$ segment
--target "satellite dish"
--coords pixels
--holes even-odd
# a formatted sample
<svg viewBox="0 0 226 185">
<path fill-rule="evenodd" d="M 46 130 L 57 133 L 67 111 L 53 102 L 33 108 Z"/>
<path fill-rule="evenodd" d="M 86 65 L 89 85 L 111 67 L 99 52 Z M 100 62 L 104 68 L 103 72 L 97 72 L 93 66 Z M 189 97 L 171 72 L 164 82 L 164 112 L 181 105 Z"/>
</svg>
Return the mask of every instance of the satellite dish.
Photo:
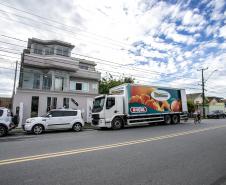
<svg viewBox="0 0 226 185">
<path fill-rule="evenodd" d="M 76 102 L 78 101 L 75 101 L 72 97 L 71 100 L 76 106 L 78 106 L 80 105 Z"/>
</svg>

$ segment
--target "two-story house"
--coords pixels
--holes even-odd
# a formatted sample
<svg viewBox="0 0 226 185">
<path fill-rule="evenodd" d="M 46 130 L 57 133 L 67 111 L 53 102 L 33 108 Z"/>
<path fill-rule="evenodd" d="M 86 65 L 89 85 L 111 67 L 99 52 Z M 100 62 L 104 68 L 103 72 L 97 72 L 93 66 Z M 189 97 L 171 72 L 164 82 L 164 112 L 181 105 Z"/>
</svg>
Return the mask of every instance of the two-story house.
<svg viewBox="0 0 226 185">
<path fill-rule="evenodd" d="M 22 123 L 29 117 L 40 116 L 44 114 L 51 109 L 60 108 L 64 107 L 69 108 L 82 109 L 84 120 L 88 122 L 90 121 L 90 113 L 93 99 L 98 93 L 98 87 L 100 79 L 100 73 L 95 70 L 95 62 L 83 59 L 71 57 L 71 52 L 74 46 L 69 43 L 56 40 L 42 40 L 34 38 L 28 40 L 28 44 L 27 49 L 24 50 L 22 54 L 19 83 L 16 93 L 13 99 L 13 112 L 17 113 L 20 106 L 20 111 L 23 118 Z"/>
</svg>

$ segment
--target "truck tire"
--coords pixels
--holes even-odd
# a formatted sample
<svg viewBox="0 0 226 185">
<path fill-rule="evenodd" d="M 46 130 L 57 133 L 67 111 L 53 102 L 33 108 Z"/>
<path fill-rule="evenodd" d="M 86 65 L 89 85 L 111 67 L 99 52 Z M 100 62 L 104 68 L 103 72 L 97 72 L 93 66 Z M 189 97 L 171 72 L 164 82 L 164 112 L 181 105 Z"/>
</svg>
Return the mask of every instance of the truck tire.
<svg viewBox="0 0 226 185">
<path fill-rule="evenodd" d="M 171 116 L 170 115 L 165 115 L 164 118 L 165 125 L 166 124 L 168 125 L 171 124 Z"/>
<path fill-rule="evenodd" d="M 0 126 L 0 137 L 2 137 L 6 135 L 7 134 L 7 130 L 5 126 L 1 125 Z"/>
<path fill-rule="evenodd" d="M 179 115 L 172 115 L 172 124 L 176 124 L 180 123 L 180 119 Z"/>
<path fill-rule="evenodd" d="M 118 130 L 122 128 L 123 126 L 123 120 L 121 118 L 117 117 L 113 119 L 112 124 L 112 129 L 114 130 Z"/>
<path fill-rule="evenodd" d="M 44 128 L 41 124 L 37 124 L 35 125 L 34 125 L 32 129 L 32 133 L 38 135 L 43 133 L 44 129 Z"/>
</svg>

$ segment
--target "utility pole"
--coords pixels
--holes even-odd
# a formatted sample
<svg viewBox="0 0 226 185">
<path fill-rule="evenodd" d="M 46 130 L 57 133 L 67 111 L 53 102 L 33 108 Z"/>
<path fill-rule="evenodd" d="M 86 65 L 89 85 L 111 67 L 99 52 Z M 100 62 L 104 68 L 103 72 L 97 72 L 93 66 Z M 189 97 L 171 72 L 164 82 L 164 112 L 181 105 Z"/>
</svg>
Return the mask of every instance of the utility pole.
<svg viewBox="0 0 226 185">
<path fill-rule="evenodd" d="M 17 73 L 18 61 L 16 61 L 16 64 L 14 78 L 14 83 L 13 88 L 12 99 L 11 106 L 13 112 L 13 103 L 15 92 L 16 81 Z"/>
<path fill-rule="evenodd" d="M 201 71 L 202 73 L 202 100 L 203 114 L 203 118 L 205 118 L 205 86 L 204 75 L 204 71 L 208 69 L 208 66 L 207 68 L 203 68 L 197 71 Z"/>
</svg>

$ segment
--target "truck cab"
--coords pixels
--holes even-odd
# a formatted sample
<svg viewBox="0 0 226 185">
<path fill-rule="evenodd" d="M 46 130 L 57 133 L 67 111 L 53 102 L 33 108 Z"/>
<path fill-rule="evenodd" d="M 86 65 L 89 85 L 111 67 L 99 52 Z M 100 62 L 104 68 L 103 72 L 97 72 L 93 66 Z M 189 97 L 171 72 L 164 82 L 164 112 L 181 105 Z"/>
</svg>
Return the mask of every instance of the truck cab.
<svg viewBox="0 0 226 185">
<path fill-rule="evenodd" d="M 122 126 L 123 128 L 124 116 L 124 102 L 123 104 L 124 99 L 122 95 L 103 95 L 96 97 L 94 100 L 92 112 L 92 125 L 95 126 L 102 128 L 109 128 L 120 129 Z"/>
</svg>

